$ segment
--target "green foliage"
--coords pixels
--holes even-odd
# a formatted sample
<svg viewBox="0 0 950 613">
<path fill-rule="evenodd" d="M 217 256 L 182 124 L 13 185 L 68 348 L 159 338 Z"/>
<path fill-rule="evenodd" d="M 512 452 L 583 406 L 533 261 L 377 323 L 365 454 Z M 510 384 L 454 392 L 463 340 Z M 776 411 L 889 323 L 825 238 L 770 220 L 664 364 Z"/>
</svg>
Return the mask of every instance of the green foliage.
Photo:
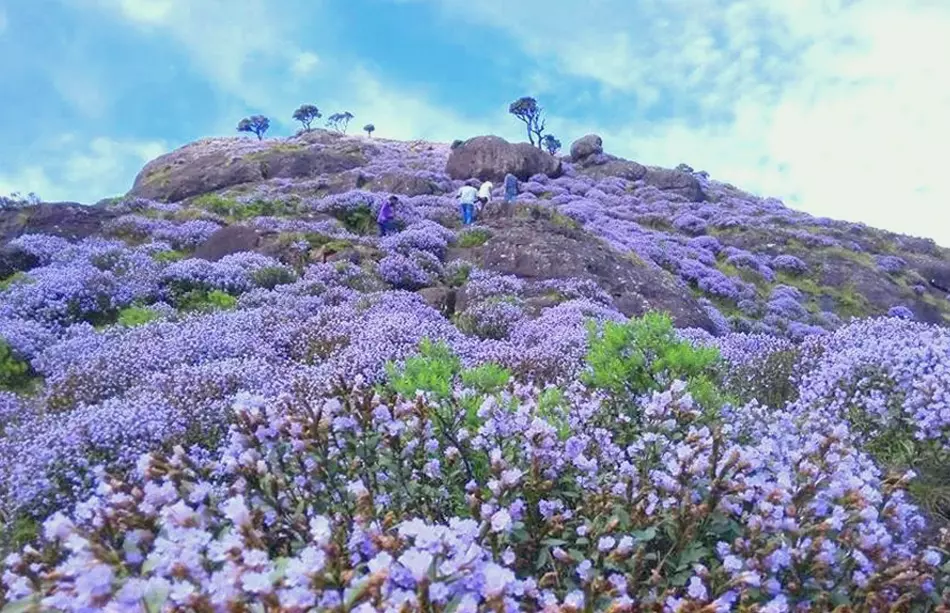
<svg viewBox="0 0 950 613">
<path fill-rule="evenodd" d="M 486 243 L 491 236 L 491 232 L 485 228 L 476 227 L 464 230 L 459 233 L 457 241 L 458 246 L 465 248 L 480 246 Z"/>
<path fill-rule="evenodd" d="M 452 272 L 448 276 L 446 280 L 449 286 L 454 287 L 459 287 L 465 284 L 469 277 L 472 268 L 471 264 L 466 263 L 461 265 L 456 266 Z"/>
<path fill-rule="evenodd" d="M 10 391 L 21 391 L 28 387 L 31 379 L 31 368 L 28 363 L 18 358 L 5 340 L 0 339 L 0 389 Z"/>
<path fill-rule="evenodd" d="M 147 323 L 160 317 L 155 311 L 139 306 L 131 306 L 121 309 L 118 313 L 117 321 L 118 325 L 126 327 L 133 327 Z"/>
<path fill-rule="evenodd" d="M 253 272 L 251 276 L 254 282 L 259 286 L 269 290 L 279 285 L 291 283 L 297 278 L 292 271 L 280 266 L 272 266 L 259 269 Z"/>
<path fill-rule="evenodd" d="M 30 282 L 30 278 L 23 271 L 18 271 L 0 281 L 0 291 L 4 291 L 14 284 L 19 283 L 26 283 Z"/>
<path fill-rule="evenodd" d="M 274 200 L 256 199 L 250 202 L 242 203 L 233 198 L 214 193 L 198 196 L 192 201 L 192 205 L 216 214 L 238 221 L 249 219 L 261 216 L 285 216 L 294 214 L 296 210 L 296 203 L 292 200 Z"/>
<path fill-rule="evenodd" d="M 375 219 L 368 205 L 364 204 L 352 210 L 345 212 L 340 219 L 345 228 L 351 232 L 359 234 L 368 234 L 372 232 L 375 226 Z"/>
<path fill-rule="evenodd" d="M 231 198 L 227 198 L 218 194 L 208 193 L 199 196 L 193 199 L 192 205 L 209 211 L 218 215 L 225 216 L 230 215 L 233 209 L 238 206 L 237 202 Z"/>
<path fill-rule="evenodd" d="M 181 251 L 173 250 L 169 250 L 167 251 L 161 251 L 152 255 L 153 259 L 159 262 L 169 263 L 178 261 L 187 258 L 187 254 Z"/>
<path fill-rule="evenodd" d="M 558 438 L 563 441 L 569 438 L 571 432 L 570 425 L 566 418 L 566 413 L 569 409 L 568 404 L 563 391 L 557 387 L 547 387 L 540 396 L 537 407 L 537 415 L 553 426 L 557 429 Z"/>
<path fill-rule="evenodd" d="M 499 365 L 494 363 L 488 363 L 466 370 L 461 373 L 461 380 L 464 385 L 473 389 L 482 394 L 488 394 L 497 392 L 504 388 L 512 376 L 511 372 Z"/>
<path fill-rule="evenodd" d="M 586 359 L 588 368 L 583 375 L 584 382 L 591 386 L 606 391 L 615 402 L 627 402 L 641 394 L 664 389 L 674 380 L 683 380 L 696 401 L 705 408 L 718 409 L 724 399 L 717 385 L 718 378 L 719 352 L 714 348 L 697 348 L 687 341 L 677 338 L 669 315 L 653 312 L 624 323 L 605 322 L 599 327 L 592 322 L 589 326 L 589 347 Z"/>
<path fill-rule="evenodd" d="M 195 289 L 184 293 L 176 301 L 178 308 L 183 311 L 187 311 L 208 312 L 218 310 L 229 310 L 234 308 L 237 303 L 237 299 L 233 296 L 225 292 L 218 290 Z"/>
<path fill-rule="evenodd" d="M 407 398 L 413 398 L 417 391 L 429 392 L 438 399 L 450 397 L 453 379 L 460 372 L 461 364 L 459 358 L 443 342 L 433 343 L 428 339 L 423 339 L 419 347 L 419 354 L 406 360 L 401 369 L 390 363 L 386 367 L 390 388 Z"/>
<path fill-rule="evenodd" d="M 770 353 L 764 360 L 756 361 L 737 367 L 730 367 L 723 376 L 724 382 L 723 387 L 726 392 L 732 395 L 742 404 L 756 399 L 761 404 L 771 407 L 784 407 L 786 403 L 796 401 L 798 393 L 797 388 L 792 379 L 800 358 L 800 351 L 795 349 Z"/>
<path fill-rule="evenodd" d="M 35 542 L 40 532 L 40 525 L 36 520 L 28 516 L 19 516 L 8 520 L 0 516 L 0 555 L 19 550 L 31 543 Z"/>
</svg>

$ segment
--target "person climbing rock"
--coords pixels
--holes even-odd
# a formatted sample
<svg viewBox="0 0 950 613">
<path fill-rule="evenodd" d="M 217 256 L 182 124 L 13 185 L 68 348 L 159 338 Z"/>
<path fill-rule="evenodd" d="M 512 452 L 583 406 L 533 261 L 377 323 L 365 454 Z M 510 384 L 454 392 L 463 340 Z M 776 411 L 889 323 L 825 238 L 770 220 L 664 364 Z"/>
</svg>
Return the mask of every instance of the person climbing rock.
<svg viewBox="0 0 950 613">
<path fill-rule="evenodd" d="M 461 208 L 463 225 L 471 225 L 474 220 L 474 209 L 475 203 L 478 198 L 478 191 L 473 187 L 469 185 L 464 185 L 459 189 L 458 196 Z"/>
<path fill-rule="evenodd" d="M 379 225 L 380 236 L 385 236 L 393 232 L 394 228 L 395 208 L 399 201 L 397 196 L 392 195 L 388 200 L 384 202 L 380 209 L 377 219 L 378 227 Z"/>
<path fill-rule="evenodd" d="M 504 183 L 504 202 L 505 204 L 503 212 L 505 216 L 510 216 L 514 201 L 517 196 L 518 190 L 518 179 L 513 174 L 509 173 L 505 176 Z"/>
<path fill-rule="evenodd" d="M 481 184 L 479 189 L 478 196 L 479 201 L 482 206 L 486 205 L 491 199 L 491 192 L 493 188 L 493 183 L 486 181 Z"/>
<path fill-rule="evenodd" d="M 493 188 L 493 183 L 486 181 L 480 185 L 478 193 L 478 202 L 476 210 L 476 215 L 481 216 L 482 212 L 491 200 L 491 192 Z"/>
</svg>

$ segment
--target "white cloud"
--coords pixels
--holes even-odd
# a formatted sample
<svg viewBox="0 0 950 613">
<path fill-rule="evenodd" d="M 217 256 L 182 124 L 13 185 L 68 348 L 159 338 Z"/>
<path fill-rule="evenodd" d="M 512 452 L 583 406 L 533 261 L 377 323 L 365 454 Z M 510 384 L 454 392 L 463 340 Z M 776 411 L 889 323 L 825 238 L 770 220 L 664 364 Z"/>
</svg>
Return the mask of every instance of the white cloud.
<svg viewBox="0 0 950 613">
<path fill-rule="evenodd" d="M 709 170 L 716 177 L 764 195 L 774 195 L 815 214 L 860 221 L 901 232 L 929 236 L 950 246 L 950 183 L 944 179 L 943 151 L 950 138 L 950 83 L 940 76 L 950 52 L 950 5 L 932 0 L 803 0 L 781 4 L 766 0 L 604 0 L 593 3 L 551 3 L 540 0 L 502 1 L 429 0 L 457 19 L 500 28 L 539 62 L 554 62 L 563 76 L 593 79 L 611 92 L 627 95 L 622 112 L 605 111 L 612 119 L 584 126 L 561 119 L 548 121 L 561 136 L 599 130 L 609 150 L 652 164 L 673 165 L 681 161 Z"/>
<path fill-rule="evenodd" d="M 94 138 L 84 146 L 77 144 L 82 140 L 74 135 L 66 135 L 31 151 L 30 159 L 44 159 L 44 165 L 26 164 L 8 173 L 0 173 L 0 193 L 4 194 L 15 191 L 23 193 L 34 192 L 47 201 L 59 201 L 63 200 L 93 203 L 103 198 L 124 193 L 131 188 L 131 180 L 146 162 L 167 151 L 166 143 L 158 141 L 117 140 L 105 137 Z"/>
<path fill-rule="evenodd" d="M 309 75 L 319 63 L 319 58 L 316 54 L 306 51 L 298 54 L 296 58 L 294 58 L 291 69 L 293 73 L 299 77 Z"/>
<path fill-rule="evenodd" d="M 373 137 L 410 140 L 421 139 L 442 142 L 448 142 L 490 132 L 497 121 L 474 117 L 466 117 L 433 103 L 416 87 L 401 87 L 381 80 L 366 68 L 358 66 L 350 70 L 338 90 L 346 93 L 345 107 L 355 115 L 353 125 L 359 127 L 370 122 L 377 128 Z M 517 138 L 517 134 L 504 134 L 500 135 Z M 331 106 L 327 108 L 343 108 L 345 106 Z"/>
<path fill-rule="evenodd" d="M 0 34 L 3 34 L 7 28 L 8 24 L 8 19 L 6 13 L 2 7 L 0 7 Z"/>
<path fill-rule="evenodd" d="M 247 107 L 261 108 L 273 103 L 290 84 L 261 77 L 261 68 L 255 64 L 264 62 L 269 68 L 275 64 L 290 68 L 299 67 L 314 68 L 316 56 L 294 46 L 295 30 L 300 24 L 292 18 L 293 10 L 289 4 L 277 9 L 268 0 L 167 0 L 83 0 L 88 4 L 127 21 L 146 32 L 158 28 L 187 53 L 195 68 L 203 73 L 223 92 L 243 101 Z M 313 17 L 319 13 L 320 1 L 307 2 L 308 17 Z M 311 28 L 310 35 L 320 35 Z"/>
<path fill-rule="evenodd" d="M 118 0 L 118 5 L 123 14 L 129 19 L 142 23 L 153 24 L 160 24 L 165 22 L 172 17 L 174 9 L 178 8 L 182 8 L 180 4 L 176 7 L 174 0 Z"/>
</svg>

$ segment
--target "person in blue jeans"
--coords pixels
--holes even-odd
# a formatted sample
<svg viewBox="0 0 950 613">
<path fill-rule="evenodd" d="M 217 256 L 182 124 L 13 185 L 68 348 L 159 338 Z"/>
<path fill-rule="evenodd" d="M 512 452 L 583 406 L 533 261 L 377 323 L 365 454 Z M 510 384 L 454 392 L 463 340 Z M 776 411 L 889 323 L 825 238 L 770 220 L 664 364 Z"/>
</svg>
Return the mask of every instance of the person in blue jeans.
<svg viewBox="0 0 950 613">
<path fill-rule="evenodd" d="M 517 197 L 518 189 L 518 179 L 513 174 L 509 173 L 505 176 L 504 183 L 505 203 L 511 203 Z"/>
<path fill-rule="evenodd" d="M 503 212 L 505 216 L 510 216 L 512 212 L 513 204 L 518 192 L 518 179 L 513 174 L 509 173 L 505 176 L 503 185 L 504 189 L 504 203 Z"/>
<path fill-rule="evenodd" d="M 463 225 L 471 225 L 474 220 L 474 211 L 475 203 L 478 197 L 478 192 L 473 186 L 465 185 L 458 191 L 458 196 L 461 207 Z"/>
<path fill-rule="evenodd" d="M 398 205 L 398 196 L 392 195 L 381 207 L 377 217 L 377 221 L 379 228 L 380 236 L 385 236 L 393 232 L 394 228 L 394 221 L 395 215 L 394 210 L 397 203 Z"/>
</svg>

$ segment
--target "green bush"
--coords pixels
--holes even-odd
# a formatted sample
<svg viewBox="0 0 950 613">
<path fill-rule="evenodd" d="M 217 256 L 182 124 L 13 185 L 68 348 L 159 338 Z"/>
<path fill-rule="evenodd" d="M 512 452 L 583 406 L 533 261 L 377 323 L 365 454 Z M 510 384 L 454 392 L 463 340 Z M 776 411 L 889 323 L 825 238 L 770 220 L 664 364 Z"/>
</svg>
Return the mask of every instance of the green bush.
<svg viewBox="0 0 950 613">
<path fill-rule="evenodd" d="M 4 339 L 0 339 L 0 389 L 11 391 L 21 391 L 27 386 L 30 380 L 31 368 L 28 363 L 18 358 Z"/>
<path fill-rule="evenodd" d="M 161 251 L 152 255 L 153 259 L 159 262 L 170 263 L 184 259 L 188 256 L 184 252 L 175 250 L 170 250 L 166 251 Z"/>
<path fill-rule="evenodd" d="M 160 317 L 155 311 L 139 306 L 131 306 L 122 309 L 118 312 L 117 324 L 126 327 L 133 327 L 147 323 Z"/>
<path fill-rule="evenodd" d="M 14 284 L 22 282 L 29 282 L 30 278 L 23 271 L 19 271 L 0 281 L 0 291 L 4 291 Z"/>
<path fill-rule="evenodd" d="M 461 374 L 461 380 L 464 385 L 484 394 L 494 393 L 499 391 L 505 387 L 512 376 L 511 372 L 497 364 L 493 363 L 486 363 L 470 369 L 465 370 Z"/>
<path fill-rule="evenodd" d="M 230 215 L 240 206 L 235 200 L 211 193 L 213 194 L 204 194 L 195 198 L 192 202 L 192 206 L 207 210 L 217 215 L 226 216 Z"/>
<path fill-rule="evenodd" d="M 272 289 L 278 285 L 292 283 L 297 278 L 292 271 L 280 266 L 273 266 L 259 269 L 253 272 L 251 276 L 255 284 L 266 289 Z"/>
<path fill-rule="evenodd" d="M 433 343 L 428 339 L 423 339 L 419 347 L 419 354 L 407 359 L 402 367 L 398 368 L 391 362 L 386 367 L 390 387 L 396 392 L 408 398 L 414 397 L 417 391 L 429 392 L 437 398 L 443 399 L 450 396 L 453 380 L 460 371 L 461 364 L 457 356 L 443 343 Z"/>
<path fill-rule="evenodd" d="M 472 265 L 466 262 L 459 265 L 449 266 L 446 267 L 446 283 L 451 287 L 460 287 L 467 282 L 472 269 Z"/>
<path fill-rule="evenodd" d="M 345 228 L 351 232 L 358 234 L 368 234 L 372 232 L 375 226 L 375 219 L 368 205 L 363 204 L 353 210 L 345 212 L 340 219 Z"/>
<path fill-rule="evenodd" d="M 643 394 L 666 389 L 673 380 L 683 380 L 687 385 L 687 389 L 703 408 L 718 409 L 723 401 L 723 395 L 718 387 L 719 353 L 716 348 L 697 348 L 687 341 L 678 338 L 668 315 L 657 313 L 649 313 L 643 317 L 623 323 L 604 322 L 600 327 L 592 322 L 589 327 L 589 348 L 586 358 L 587 368 L 582 377 L 586 385 L 603 390 L 616 402 L 626 402 Z"/>
<path fill-rule="evenodd" d="M 480 246 L 486 243 L 491 236 L 491 232 L 484 228 L 472 228 L 461 231 L 457 239 L 458 246 L 465 248 Z"/>
<path fill-rule="evenodd" d="M 178 308 L 183 311 L 187 311 L 208 312 L 218 310 L 229 310 L 234 308 L 237 303 L 237 299 L 229 294 L 219 290 L 211 290 L 197 289 L 186 292 L 178 298 L 177 303 Z"/>
</svg>

